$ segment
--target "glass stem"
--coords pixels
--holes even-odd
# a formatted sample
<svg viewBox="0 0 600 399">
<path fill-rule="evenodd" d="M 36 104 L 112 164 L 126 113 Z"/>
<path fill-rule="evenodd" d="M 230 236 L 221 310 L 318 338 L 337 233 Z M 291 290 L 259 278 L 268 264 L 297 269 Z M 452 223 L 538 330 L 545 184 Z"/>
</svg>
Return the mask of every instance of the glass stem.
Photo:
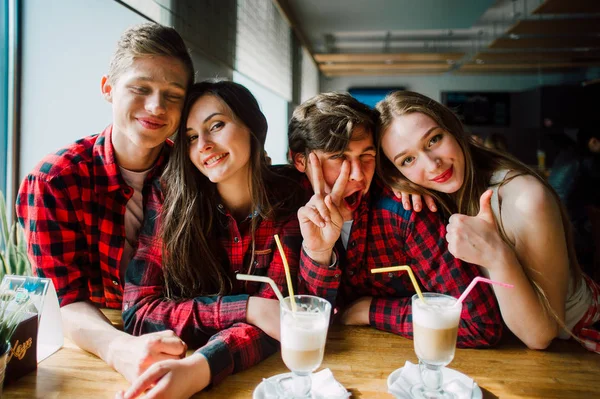
<svg viewBox="0 0 600 399">
<path fill-rule="evenodd" d="M 441 370 L 443 366 L 433 365 L 429 364 L 419 361 L 419 366 L 421 379 L 423 384 L 424 390 L 426 394 L 435 395 L 439 395 L 443 393 L 442 388 L 443 376 Z"/>
<path fill-rule="evenodd" d="M 309 398 L 311 389 L 311 383 L 310 373 L 297 373 L 292 371 L 292 382 L 293 386 L 292 390 L 295 398 Z"/>
</svg>

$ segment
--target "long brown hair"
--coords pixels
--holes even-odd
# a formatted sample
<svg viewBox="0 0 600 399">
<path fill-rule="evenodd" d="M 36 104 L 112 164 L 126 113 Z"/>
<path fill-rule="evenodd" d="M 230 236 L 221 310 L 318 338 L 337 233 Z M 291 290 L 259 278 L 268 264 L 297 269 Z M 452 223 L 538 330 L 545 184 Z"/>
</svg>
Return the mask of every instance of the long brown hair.
<svg viewBox="0 0 600 399">
<path fill-rule="evenodd" d="M 407 91 L 397 91 L 390 94 L 376 106 L 380 114 L 380 124 L 377 136 L 377 172 L 385 183 L 399 191 L 431 195 L 443 208 L 445 214 L 459 213 L 471 216 L 477 215 L 479 211 L 479 198 L 488 189 L 492 175 L 496 170 L 511 170 L 517 173 L 499 184 L 502 185 L 520 175 L 530 175 L 535 177 L 552 195 L 560 210 L 570 267 L 570 272 L 576 285 L 581 281 L 581 269 L 576 257 L 571 225 L 565 209 L 558 196 L 551 186 L 534 170 L 507 153 L 488 149 L 470 138 L 459 119 L 450 109 L 436 101 L 418 93 Z M 424 188 L 411 182 L 396 167 L 383 153 L 381 149 L 382 138 L 395 117 L 412 113 L 421 113 L 430 117 L 444 130 L 455 138 L 463 152 L 465 161 L 464 181 L 462 186 L 453 196 Z M 563 328 L 565 324 L 556 316 L 556 312 L 551 308 L 544 292 L 536 282 L 537 276 L 533 276 L 530 270 L 524 270 L 545 307 L 559 322 Z M 496 220 L 499 227 L 499 233 L 505 242 L 514 249 L 503 228 L 501 220 Z"/>
<path fill-rule="evenodd" d="M 251 147 L 249 177 L 251 192 L 251 204 L 254 214 L 251 220 L 252 244 L 252 259 L 254 255 L 254 232 L 262 219 L 273 217 L 274 209 L 269 200 L 267 186 L 273 178 L 265 157 L 264 146 L 267 130 L 267 121 L 253 95 L 244 86 L 227 81 L 197 83 L 191 86 L 185 101 L 180 128 L 174 140 L 174 147 L 162 177 L 164 197 L 160 232 L 163 243 L 163 269 L 166 285 L 166 296 L 173 298 L 187 298 L 202 295 L 224 295 L 231 292 L 232 284 L 227 268 L 227 260 L 222 258 L 219 245 L 215 245 L 216 224 L 219 223 L 217 208 L 219 197 L 215 184 L 199 172 L 189 158 L 189 143 L 186 136 L 186 122 L 191 109 L 195 102 L 204 95 L 212 95 L 224 103 L 231 110 L 232 116 L 247 127 L 250 132 Z"/>
</svg>

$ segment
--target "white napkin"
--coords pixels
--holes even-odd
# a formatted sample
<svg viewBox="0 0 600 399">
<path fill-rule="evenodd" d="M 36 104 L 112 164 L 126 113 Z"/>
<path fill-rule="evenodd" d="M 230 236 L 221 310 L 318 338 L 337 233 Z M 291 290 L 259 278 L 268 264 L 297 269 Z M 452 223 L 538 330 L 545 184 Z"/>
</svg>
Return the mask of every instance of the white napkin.
<svg viewBox="0 0 600 399">
<path fill-rule="evenodd" d="M 413 397 L 410 393 L 411 387 L 421 382 L 419 366 L 407 361 L 406 362 L 398 378 L 388 389 L 389 392 L 400 399 L 409 399 Z M 443 387 L 444 390 L 452 393 L 459 399 L 470 399 L 472 396 L 474 381 L 467 376 L 461 373 L 458 378 L 450 380 L 444 378 Z M 441 372 L 445 372 L 443 368 Z"/>
<path fill-rule="evenodd" d="M 330 369 L 327 368 L 311 375 L 312 386 L 311 391 L 311 395 L 312 399 L 345 399 L 351 396 L 351 395 L 334 377 Z M 276 381 L 273 379 L 263 379 L 264 388 L 263 389 L 264 399 L 284 399 L 276 385 Z M 291 379 L 284 381 L 283 385 L 291 384 Z"/>
</svg>

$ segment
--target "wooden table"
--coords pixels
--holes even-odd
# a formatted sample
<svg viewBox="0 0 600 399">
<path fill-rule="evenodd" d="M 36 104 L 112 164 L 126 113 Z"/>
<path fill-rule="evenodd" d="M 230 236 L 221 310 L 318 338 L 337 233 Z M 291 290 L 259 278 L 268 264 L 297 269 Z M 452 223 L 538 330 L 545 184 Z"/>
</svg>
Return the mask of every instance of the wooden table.
<svg viewBox="0 0 600 399">
<path fill-rule="evenodd" d="M 455 358 L 450 367 L 466 374 L 473 378 L 483 390 L 485 398 L 535 397 L 540 398 L 600 398 L 600 356 L 586 351 L 573 341 L 555 341 L 547 351 L 531 351 L 513 337 L 506 340 L 497 348 L 485 350 L 457 349 Z M 387 391 L 386 379 L 390 373 L 404 364 L 406 360 L 417 363 L 412 341 L 367 327 L 348 327 L 335 325 L 330 329 L 323 366 L 331 369 L 338 380 L 353 394 L 353 398 L 375 399 L 382 398 L 393 399 Z M 62 349 L 39 364 L 38 370 L 5 387 L 4 398 L 112 398 L 117 390 L 126 389 L 128 384 L 121 376 L 96 357 L 79 349 L 71 342 L 67 341 Z M 222 384 L 208 391 L 198 394 L 194 398 L 251 398 L 253 390 L 263 378 L 287 371 L 279 354 L 275 354 L 255 367 L 227 378 Z M 120 312 L 105 311 L 117 326 L 120 322 Z"/>
</svg>

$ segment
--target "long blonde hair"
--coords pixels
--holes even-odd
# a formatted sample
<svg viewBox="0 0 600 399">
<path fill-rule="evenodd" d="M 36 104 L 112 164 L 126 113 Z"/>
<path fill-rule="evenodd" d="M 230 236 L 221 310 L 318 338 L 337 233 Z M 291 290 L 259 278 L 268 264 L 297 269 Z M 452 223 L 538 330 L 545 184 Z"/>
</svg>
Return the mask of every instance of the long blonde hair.
<svg viewBox="0 0 600 399">
<path fill-rule="evenodd" d="M 385 99 L 379 102 L 376 107 L 380 114 L 380 123 L 376 138 L 377 144 L 377 171 L 382 180 L 391 187 L 399 191 L 431 195 L 442 207 L 446 217 L 453 213 L 459 213 L 471 216 L 477 215 L 479 211 L 479 198 L 488 189 L 492 175 L 496 170 L 510 170 L 516 172 L 513 176 L 498 184 L 502 185 L 520 175 L 530 175 L 536 178 L 552 195 L 560 210 L 572 278 L 576 285 L 581 281 L 581 269 L 576 257 L 572 229 L 567 213 L 556 192 L 536 171 L 505 152 L 499 152 L 485 147 L 469 137 L 459 119 L 450 109 L 436 101 L 421 94 L 408 91 L 398 91 L 388 94 Z M 381 148 L 383 136 L 395 117 L 413 113 L 421 113 L 430 117 L 444 130 L 455 138 L 463 152 L 465 161 L 464 181 L 462 186 L 453 196 L 424 188 L 415 184 L 405 177 L 383 153 Z M 523 268 L 545 309 L 551 313 L 564 329 L 564 322 L 557 317 L 556 313 L 551 307 L 546 295 L 536 281 L 537 276 L 532 275 L 531 270 Z M 501 220 L 497 220 L 501 237 L 514 250 L 514 244 L 508 239 Z"/>
</svg>

